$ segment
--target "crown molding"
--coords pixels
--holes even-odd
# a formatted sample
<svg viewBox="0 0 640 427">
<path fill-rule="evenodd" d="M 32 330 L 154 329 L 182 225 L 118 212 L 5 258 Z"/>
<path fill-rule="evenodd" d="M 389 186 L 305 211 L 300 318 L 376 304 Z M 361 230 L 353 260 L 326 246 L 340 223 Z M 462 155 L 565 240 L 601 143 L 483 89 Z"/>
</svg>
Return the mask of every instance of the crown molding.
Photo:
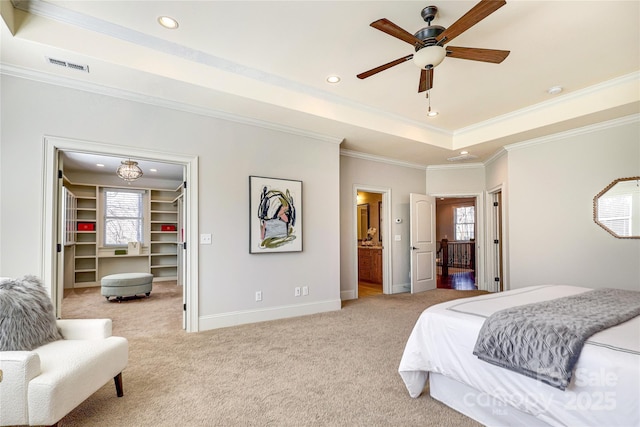
<svg viewBox="0 0 640 427">
<path fill-rule="evenodd" d="M 225 112 L 210 108 L 201 107 L 125 90 L 105 86 L 47 73 L 32 70 L 3 63 L 0 63 L 0 75 L 6 75 L 63 87 L 112 97 L 125 100 L 209 117 L 295 135 L 340 145 L 344 138 L 317 133 L 296 128 Z"/>
<path fill-rule="evenodd" d="M 303 94 L 335 104 L 361 111 L 365 111 L 372 115 L 384 117 L 410 126 L 451 137 L 454 133 L 377 108 L 362 104 L 326 91 L 270 73 L 234 62 L 193 48 L 144 33 L 92 16 L 68 9 L 50 2 L 29 0 L 11 0 L 13 7 L 27 13 L 70 25 L 150 49 L 209 67 L 218 69 L 291 91 Z"/>
<path fill-rule="evenodd" d="M 537 145 L 557 141 L 559 140 L 607 129 L 637 122 L 640 122 L 640 114 L 633 114 L 633 115 L 611 120 L 574 129 L 546 136 L 520 142 L 504 146 L 504 150 L 508 152 L 515 151 Z"/>
<path fill-rule="evenodd" d="M 578 100 L 592 94 L 600 92 L 608 88 L 622 86 L 630 82 L 636 81 L 640 80 L 640 71 L 632 73 L 597 84 L 562 96 L 521 109 L 513 111 L 503 115 L 456 130 L 453 134 L 454 138 L 463 134 L 472 132 L 510 120 L 514 118 L 522 117 L 535 112 L 544 110 L 557 105 L 566 103 L 567 101 Z"/>
<path fill-rule="evenodd" d="M 463 163 L 461 164 L 456 164 L 434 165 L 430 165 L 426 168 L 428 171 L 437 170 L 465 169 L 484 169 L 485 164 L 481 163 Z"/>
<path fill-rule="evenodd" d="M 356 158 L 364 160 L 373 161 L 386 164 L 405 167 L 413 168 L 422 170 L 426 170 L 427 166 L 393 159 L 364 153 L 350 150 L 346 149 L 340 149 L 340 155 L 342 156 Z"/>
<path fill-rule="evenodd" d="M 483 162 L 485 166 L 485 167 L 489 165 L 500 158 L 501 157 L 507 154 L 507 152 L 503 147 L 499 147 L 501 148 L 497 151 L 491 156 Z"/>
</svg>

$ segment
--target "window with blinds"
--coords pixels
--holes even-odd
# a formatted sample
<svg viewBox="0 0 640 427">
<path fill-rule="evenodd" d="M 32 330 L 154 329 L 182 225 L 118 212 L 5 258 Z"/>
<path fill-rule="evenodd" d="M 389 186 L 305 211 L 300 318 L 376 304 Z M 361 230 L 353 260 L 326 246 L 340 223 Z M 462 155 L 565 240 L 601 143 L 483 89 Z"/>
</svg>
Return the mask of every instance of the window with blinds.
<svg viewBox="0 0 640 427">
<path fill-rule="evenodd" d="M 475 237 L 475 206 L 466 206 L 464 207 L 458 207 L 454 208 L 454 216 L 455 238 L 456 241 L 467 241 Z"/>
<path fill-rule="evenodd" d="M 143 225 L 144 219 L 143 198 L 144 192 L 140 191 L 105 189 L 104 194 L 105 217 L 104 218 L 104 246 L 119 246 L 126 245 L 131 241 L 143 242 Z"/>
</svg>

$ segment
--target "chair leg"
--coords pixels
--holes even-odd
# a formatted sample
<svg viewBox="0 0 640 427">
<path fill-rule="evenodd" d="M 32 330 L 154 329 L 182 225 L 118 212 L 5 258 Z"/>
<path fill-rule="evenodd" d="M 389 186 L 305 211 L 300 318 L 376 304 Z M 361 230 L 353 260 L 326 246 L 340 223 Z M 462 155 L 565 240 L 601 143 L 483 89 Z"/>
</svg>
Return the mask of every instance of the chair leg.
<svg viewBox="0 0 640 427">
<path fill-rule="evenodd" d="M 114 377 L 114 381 L 116 389 L 117 395 L 118 397 L 122 397 L 123 395 L 122 377 L 122 373 L 119 373 L 118 375 Z"/>
</svg>

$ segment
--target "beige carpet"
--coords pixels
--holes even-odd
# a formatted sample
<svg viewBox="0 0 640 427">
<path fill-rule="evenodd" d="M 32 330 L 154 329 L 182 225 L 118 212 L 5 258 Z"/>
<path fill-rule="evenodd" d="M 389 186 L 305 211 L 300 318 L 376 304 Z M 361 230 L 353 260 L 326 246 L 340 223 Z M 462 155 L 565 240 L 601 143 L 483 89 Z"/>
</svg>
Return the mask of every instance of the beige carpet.
<svg viewBox="0 0 640 427">
<path fill-rule="evenodd" d="M 429 397 L 427 392 L 417 399 L 410 398 L 397 371 L 406 340 L 417 318 L 425 307 L 450 299 L 478 295 L 479 291 L 434 290 L 415 295 L 374 296 L 344 303 L 341 311 L 189 334 L 181 330 L 182 289 L 173 282 L 155 283 L 151 297 L 110 303 L 99 295 L 99 288 L 79 289 L 70 292 L 63 301 L 63 318 L 108 317 L 114 320 L 114 334 L 128 338 L 130 347 L 129 365 L 123 373 L 124 397 L 116 398 L 114 385 L 111 381 L 60 421 L 60 426 L 439 426 L 479 426 L 475 422 Z"/>
</svg>

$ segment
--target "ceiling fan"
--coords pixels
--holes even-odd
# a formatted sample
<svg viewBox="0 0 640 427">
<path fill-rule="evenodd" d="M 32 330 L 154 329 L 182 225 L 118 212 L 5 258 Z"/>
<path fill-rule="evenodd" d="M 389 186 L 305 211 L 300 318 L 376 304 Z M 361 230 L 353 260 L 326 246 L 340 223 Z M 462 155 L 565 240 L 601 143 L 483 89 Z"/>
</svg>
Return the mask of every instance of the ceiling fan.
<svg viewBox="0 0 640 427">
<path fill-rule="evenodd" d="M 422 10 L 421 15 L 428 25 L 414 34 L 408 32 L 385 18 L 379 19 L 369 25 L 414 46 L 416 52 L 357 75 L 358 79 L 364 79 L 394 66 L 413 59 L 414 62 L 421 70 L 418 92 L 429 91 L 433 86 L 434 68 L 441 63 L 446 56 L 454 58 L 494 63 L 501 63 L 511 51 L 463 47 L 443 46 L 506 4 L 505 0 L 482 0 L 448 28 L 431 24 L 438 10 L 436 6 L 427 6 Z"/>
</svg>

